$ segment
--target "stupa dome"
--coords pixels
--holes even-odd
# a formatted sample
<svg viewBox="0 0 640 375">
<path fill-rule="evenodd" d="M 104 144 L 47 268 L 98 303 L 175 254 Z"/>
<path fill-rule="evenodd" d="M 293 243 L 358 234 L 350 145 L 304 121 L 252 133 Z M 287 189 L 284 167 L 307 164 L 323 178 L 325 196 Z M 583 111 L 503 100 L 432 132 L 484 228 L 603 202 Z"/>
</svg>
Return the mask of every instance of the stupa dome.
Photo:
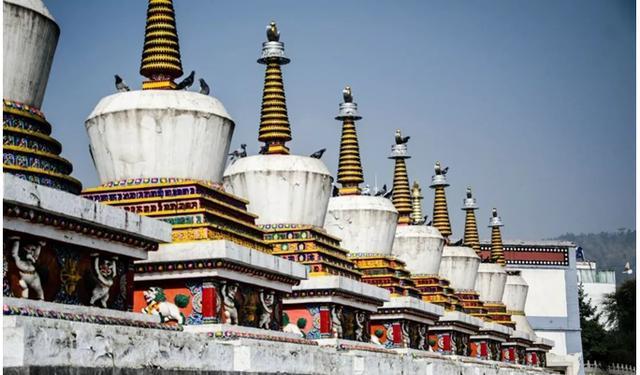
<svg viewBox="0 0 640 375">
<path fill-rule="evenodd" d="M 457 291 L 474 290 L 476 278 L 481 259 L 472 248 L 463 246 L 444 246 L 439 271 L 439 275 L 451 281 L 451 286 Z"/>
<path fill-rule="evenodd" d="M 101 183 L 130 179 L 159 177 L 192 179 L 218 183 L 221 182 L 230 142 L 235 124 L 220 101 L 214 97 L 194 92 L 179 90 L 139 90 L 118 93 L 102 98 L 84 124 L 89 136 L 92 155 Z"/>
<path fill-rule="evenodd" d="M 382 197 L 358 195 L 344 195 L 330 198 L 324 225 L 327 232 L 342 239 L 341 246 L 353 253 L 373 253 L 385 255 L 391 255 L 394 238 L 398 213 L 390 199 Z"/>
</svg>

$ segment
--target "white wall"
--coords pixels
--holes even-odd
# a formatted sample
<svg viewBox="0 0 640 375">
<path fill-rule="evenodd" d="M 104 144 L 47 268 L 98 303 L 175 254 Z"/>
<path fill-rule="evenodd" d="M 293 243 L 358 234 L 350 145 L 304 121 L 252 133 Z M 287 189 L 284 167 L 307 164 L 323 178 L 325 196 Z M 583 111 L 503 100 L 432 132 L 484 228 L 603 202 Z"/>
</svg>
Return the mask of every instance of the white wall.
<svg viewBox="0 0 640 375">
<path fill-rule="evenodd" d="M 567 353 L 566 335 L 565 332 L 559 331 L 534 331 L 538 337 L 546 338 L 554 341 L 554 347 L 550 351 L 553 353 L 560 355 L 566 355 Z"/>
<path fill-rule="evenodd" d="M 521 275 L 525 279 L 529 286 L 528 294 L 525 306 L 525 312 L 527 316 L 567 317 L 567 301 L 565 281 L 565 269 L 521 269 Z"/>
</svg>

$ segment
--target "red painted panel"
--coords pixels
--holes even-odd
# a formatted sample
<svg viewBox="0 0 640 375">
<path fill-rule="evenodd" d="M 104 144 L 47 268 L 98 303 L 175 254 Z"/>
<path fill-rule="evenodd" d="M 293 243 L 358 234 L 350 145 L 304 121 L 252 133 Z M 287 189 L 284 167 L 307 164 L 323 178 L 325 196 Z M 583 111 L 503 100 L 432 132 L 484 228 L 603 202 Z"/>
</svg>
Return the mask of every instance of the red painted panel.
<svg viewBox="0 0 640 375">
<path fill-rule="evenodd" d="M 401 328 L 399 323 L 394 323 L 392 324 L 393 334 L 393 340 L 394 344 L 398 344 L 402 343 L 402 333 Z"/>
<path fill-rule="evenodd" d="M 328 309 L 321 309 L 320 312 L 320 333 L 323 334 L 329 334 L 331 331 L 331 325 L 330 314 Z"/>
<path fill-rule="evenodd" d="M 204 285 L 202 292 L 202 313 L 204 318 L 213 318 L 215 313 L 216 307 L 216 302 L 215 289 L 212 285 L 208 286 Z"/>
</svg>

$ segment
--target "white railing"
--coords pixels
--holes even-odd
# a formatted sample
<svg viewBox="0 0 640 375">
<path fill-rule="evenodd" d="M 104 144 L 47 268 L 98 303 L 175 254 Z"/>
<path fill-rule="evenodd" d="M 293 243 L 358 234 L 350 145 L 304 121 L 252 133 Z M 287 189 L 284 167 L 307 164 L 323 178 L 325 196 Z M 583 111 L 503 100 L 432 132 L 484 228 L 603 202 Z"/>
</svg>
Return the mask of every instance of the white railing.
<svg viewBox="0 0 640 375">
<path fill-rule="evenodd" d="M 585 375 L 635 375 L 635 366 L 623 364 L 611 364 L 606 367 L 603 364 L 596 361 L 592 362 L 588 361 L 584 364 L 585 371 Z"/>
</svg>

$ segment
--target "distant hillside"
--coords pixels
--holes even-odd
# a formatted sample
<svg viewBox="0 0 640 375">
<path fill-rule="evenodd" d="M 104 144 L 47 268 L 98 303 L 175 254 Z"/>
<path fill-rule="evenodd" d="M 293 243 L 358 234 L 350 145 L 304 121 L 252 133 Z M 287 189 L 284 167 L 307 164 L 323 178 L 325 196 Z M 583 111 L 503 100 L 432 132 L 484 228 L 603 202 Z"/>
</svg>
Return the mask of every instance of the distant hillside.
<svg viewBox="0 0 640 375">
<path fill-rule="evenodd" d="M 618 284 L 630 277 L 634 277 L 637 271 L 636 266 L 636 230 L 621 229 L 614 233 L 608 232 L 581 234 L 577 234 L 568 233 L 552 239 L 555 240 L 561 240 L 572 241 L 583 248 L 586 260 L 595 261 L 599 270 L 603 270 L 607 269 L 616 271 L 616 282 Z M 635 274 L 631 275 L 621 274 L 627 261 L 629 261 Z"/>
</svg>

